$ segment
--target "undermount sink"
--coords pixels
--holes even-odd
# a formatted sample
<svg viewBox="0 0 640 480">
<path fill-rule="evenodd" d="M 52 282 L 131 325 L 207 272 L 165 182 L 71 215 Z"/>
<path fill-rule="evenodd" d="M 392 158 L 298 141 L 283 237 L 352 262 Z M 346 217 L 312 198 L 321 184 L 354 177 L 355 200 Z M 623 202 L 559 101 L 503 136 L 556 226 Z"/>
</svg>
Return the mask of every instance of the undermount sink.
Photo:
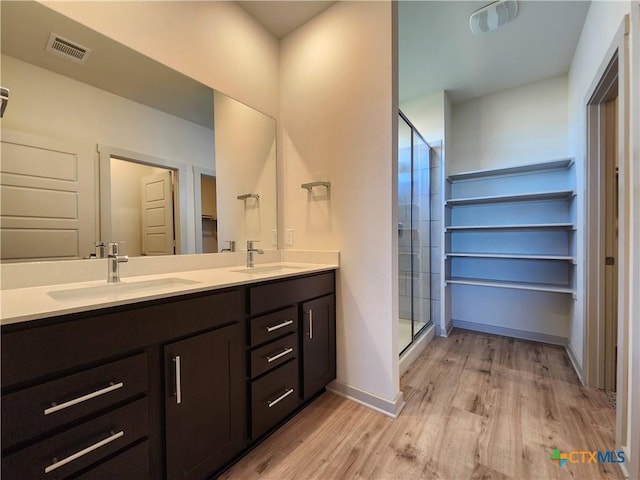
<svg viewBox="0 0 640 480">
<path fill-rule="evenodd" d="M 103 297 L 113 295 L 133 293 L 169 287 L 192 285 L 201 282 L 175 277 L 140 281 L 125 281 L 110 284 L 105 282 L 103 285 L 99 285 L 63 290 L 59 290 L 48 292 L 48 295 L 55 300 L 78 300 Z"/>
<path fill-rule="evenodd" d="M 237 273 L 253 274 L 262 273 L 275 273 L 299 270 L 305 268 L 301 266 L 283 265 L 269 265 L 271 266 L 253 267 L 246 267 L 230 271 Z"/>
</svg>

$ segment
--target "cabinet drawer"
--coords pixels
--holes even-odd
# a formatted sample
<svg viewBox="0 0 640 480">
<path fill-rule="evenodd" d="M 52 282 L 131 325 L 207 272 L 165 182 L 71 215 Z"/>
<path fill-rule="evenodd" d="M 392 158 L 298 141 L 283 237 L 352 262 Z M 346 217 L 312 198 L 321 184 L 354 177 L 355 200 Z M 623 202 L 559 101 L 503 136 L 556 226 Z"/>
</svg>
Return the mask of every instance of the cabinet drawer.
<svg viewBox="0 0 640 480">
<path fill-rule="evenodd" d="M 139 354 L 134 356 L 52 381 L 7 395 L 2 398 L 2 447 L 8 447 L 76 420 L 133 396 L 147 391 L 147 365 L 146 354 Z"/>
<path fill-rule="evenodd" d="M 272 342 L 251 352 L 251 378 L 254 378 L 298 356 L 298 336 L 292 333 L 281 339 Z"/>
<path fill-rule="evenodd" d="M 250 345 L 255 346 L 275 339 L 289 333 L 297 331 L 298 319 L 298 312 L 297 307 L 291 307 L 284 310 L 252 319 L 250 322 Z"/>
<path fill-rule="evenodd" d="M 289 280 L 285 280 L 249 288 L 249 313 L 253 315 L 284 307 L 310 299 L 330 294 L 334 292 L 334 271 L 306 277 L 300 277 Z"/>
<path fill-rule="evenodd" d="M 252 422 L 252 439 L 255 440 L 281 421 L 299 406 L 298 360 L 296 359 L 287 363 L 251 384 Z"/>
<path fill-rule="evenodd" d="M 147 399 L 144 398 L 33 445 L 3 459 L 1 468 L 3 480 L 13 480 L 62 479 L 101 460 L 146 435 L 148 431 L 148 412 Z"/>
<path fill-rule="evenodd" d="M 125 479 L 146 480 L 150 479 L 149 466 L 149 450 L 148 441 L 145 441 L 112 458 L 95 468 L 77 478 L 76 480 L 104 480 Z"/>
</svg>

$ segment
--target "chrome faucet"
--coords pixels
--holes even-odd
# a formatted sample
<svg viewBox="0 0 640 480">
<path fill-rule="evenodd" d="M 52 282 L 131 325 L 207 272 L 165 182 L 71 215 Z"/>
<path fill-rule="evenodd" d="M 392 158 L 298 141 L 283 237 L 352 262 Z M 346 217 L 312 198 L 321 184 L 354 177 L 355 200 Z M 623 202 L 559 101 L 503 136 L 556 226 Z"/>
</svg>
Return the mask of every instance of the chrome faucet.
<svg viewBox="0 0 640 480">
<path fill-rule="evenodd" d="M 236 242 L 232 240 L 233 241 L 227 241 L 225 242 L 229 244 L 229 246 L 228 248 L 224 248 L 220 251 L 223 252 L 233 252 L 237 251 L 235 249 Z"/>
<path fill-rule="evenodd" d="M 96 242 L 94 245 L 94 252 L 89 254 L 89 256 L 84 258 L 94 259 L 101 258 L 99 259 L 104 258 L 106 257 L 105 252 L 106 246 L 104 242 L 100 241 L 101 242 Z"/>
<path fill-rule="evenodd" d="M 265 252 L 261 249 L 255 249 L 253 246 L 254 240 L 248 240 L 247 243 L 247 268 L 251 268 L 254 267 L 254 252 L 259 254 L 263 254 Z"/>
<path fill-rule="evenodd" d="M 128 256 L 124 255 L 124 256 L 119 255 L 119 246 L 118 242 L 111 242 L 107 244 L 108 255 L 108 274 L 107 283 L 116 283 L 120 282 L 119 271 L 119 263 L 123 263 L 128 262 Z"/>
</svg>

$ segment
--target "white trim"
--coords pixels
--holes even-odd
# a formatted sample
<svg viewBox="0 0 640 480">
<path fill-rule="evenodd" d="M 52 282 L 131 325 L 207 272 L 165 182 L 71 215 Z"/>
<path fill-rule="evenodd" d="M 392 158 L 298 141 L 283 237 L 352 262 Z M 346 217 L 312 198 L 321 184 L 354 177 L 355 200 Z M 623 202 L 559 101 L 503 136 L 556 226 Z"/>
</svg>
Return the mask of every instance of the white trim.
<svg viewBox="0 0 640 480">
<path fill-rule="evenodd" d="M 454 319 L 452 323 L 454 327 L 463 329 L 504 336 L 545 343 L 556 345 L 564 346 L 567 340 L 565 337 L 558 336 L 534 332 L 497 326 L 489 325 L 483 323 L 479 323 L 459 320 Z"/>
<path fill-rule="evenodd" d="M 619 99 L 624 98 L 624 87 L 620 88 L 620 80 L 624 72 L 624 40 L 627 27 L 627 16 L 625 16 L 594 77 L 583 101 L 586 111 L 586 124 L 587 146 L 585 172 L 585 199 L 583 236 L 585 245 L 584 266 L 584 320 L 583 369 L 585 384 L 591 387 L 602 386 L 599 372 L 600 356 L 604 349 L 600 337 L 600 323 L 598 319 L 602 317 L 604 276 L 598 259 L 602 259 L 603 240 L 600 236 L 599 222 L 602 210 L 600 188 L 600 166 L 598 153 L 591 153 L 595 146 L 591 144 L 590 134 L 597 112 L 590 102 L 609 66 L 613 58 L 617 56 L 618 62 Z M 620 172 L 620 186 L 623 180 L 623 161 L 619 162 Z M 617 263 L 622 266 L 622 253 L 619 248 Z M 623 120 L 624 108 L 619 108 L 619 120 Z M 624 132 L 624 120 L 619 125 L 619 131 Z M 621 146 L 619 155 L 623 155 L 625 147 Z M 623 107 L 623 102 L 619 100 L 619 106 Z M 619 194 L 621 199 L 623 193 L 620 189 Z M 624 285 L 619 283 L 619 291 Z M 619 319 L 622 311 L 618 310 Z"/>
<path fill-rule="evenodd" d="M 202 214 L 201 187 L 201 177 L 203 176 L 215 177 L 215 170 L 213 169 L 196 166 L 193 166 L 194 196 L 194 206 L 195 216 L 194 214 L 195 222 L 195 253 L 203 253 L 202 240 L 202 224 L 201 220 Z"/>
<path fill-rule="evenodd" d="M 399 365 L 400 378 L 425 350 L 428 344 L 432 341 L 435 336 L 436 327 L 433 324 L 428 327 L 425 330 L 417 339 L 415 339 L 408 349 L 400 356 Z"/>
<path fill-rule="evenodd" d="M 390 401 L 383 398 L 357 388 L 353 386 L 342 383 L 334 379 L 326 388 L 327 390 L 388 416 L 396 419 L 404 407 L 405 403 L 403 399 L 403 393 L 399 392 L 394 400 Z"/>
<path fill-rule="evenodd" d="M 110 161 L 111 157 L 127 160 L 152 166 L 157 166 L 177 171 L 177 179 L 178 191 L 176 211 L 174 212 L 175 222 L 180 226 L 176 231 L 177 235 L 176 242 L 176 254 L 193 253 L 193 248 L 190 248 L 187 224 L 188 220 L 187 200 L 188 184 L 188 170 L 186 164 L 106 145 L 98 144 L 100 181 L 100 223 L 101 241 L 117 241 L 111 237 L 112 233 L 111 222 L 111 204 L 110 183 Z"/>
<path fill-rule="evenodd" d="M 565 345 L 565 350 L 570 361 L 581 383 L 585 385 L 582 369 L 578 361 L 577 360 L 577 356 L 572 345 L 567 338 Z"/>
</svg>

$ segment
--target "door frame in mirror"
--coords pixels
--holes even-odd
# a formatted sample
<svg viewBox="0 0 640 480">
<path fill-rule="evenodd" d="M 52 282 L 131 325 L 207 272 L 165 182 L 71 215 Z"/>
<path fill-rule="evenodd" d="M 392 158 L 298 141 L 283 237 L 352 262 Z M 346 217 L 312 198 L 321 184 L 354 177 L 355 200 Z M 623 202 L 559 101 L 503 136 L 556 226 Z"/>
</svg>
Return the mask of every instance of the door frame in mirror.
<svg viewBox="0 0 640 480">
<path fill-rule="evenodd" d="M 202 217 L 202 195 L 201 182 L 202 176 L 215 177 L 216 173 L 214 169 L 205 168 L 196 166 L 193 166 L 194 186 L 194 199 L 195 221 L 195 253 L 203 253 L 202 234 L 202 222 L 200 221 Z"/>
<path fill-rule="evenodd" d="M 188 180 L 187 176 L 188 170 L 186 164 L 106 145 L 98 144 L 97 148 L 99 155 L 100 226 L 100 241 L 118 241 L 112 238 L 111 193 L 111 157 L 141 164 L 169 169 L 176 172 L 176 183 L 177 187 L 175 217 L 175 224 L 180 226 L 176 230 L 176 254 L 189 253 L 188 244 L 188 236 L 187 191 Z"/>
</svg>

